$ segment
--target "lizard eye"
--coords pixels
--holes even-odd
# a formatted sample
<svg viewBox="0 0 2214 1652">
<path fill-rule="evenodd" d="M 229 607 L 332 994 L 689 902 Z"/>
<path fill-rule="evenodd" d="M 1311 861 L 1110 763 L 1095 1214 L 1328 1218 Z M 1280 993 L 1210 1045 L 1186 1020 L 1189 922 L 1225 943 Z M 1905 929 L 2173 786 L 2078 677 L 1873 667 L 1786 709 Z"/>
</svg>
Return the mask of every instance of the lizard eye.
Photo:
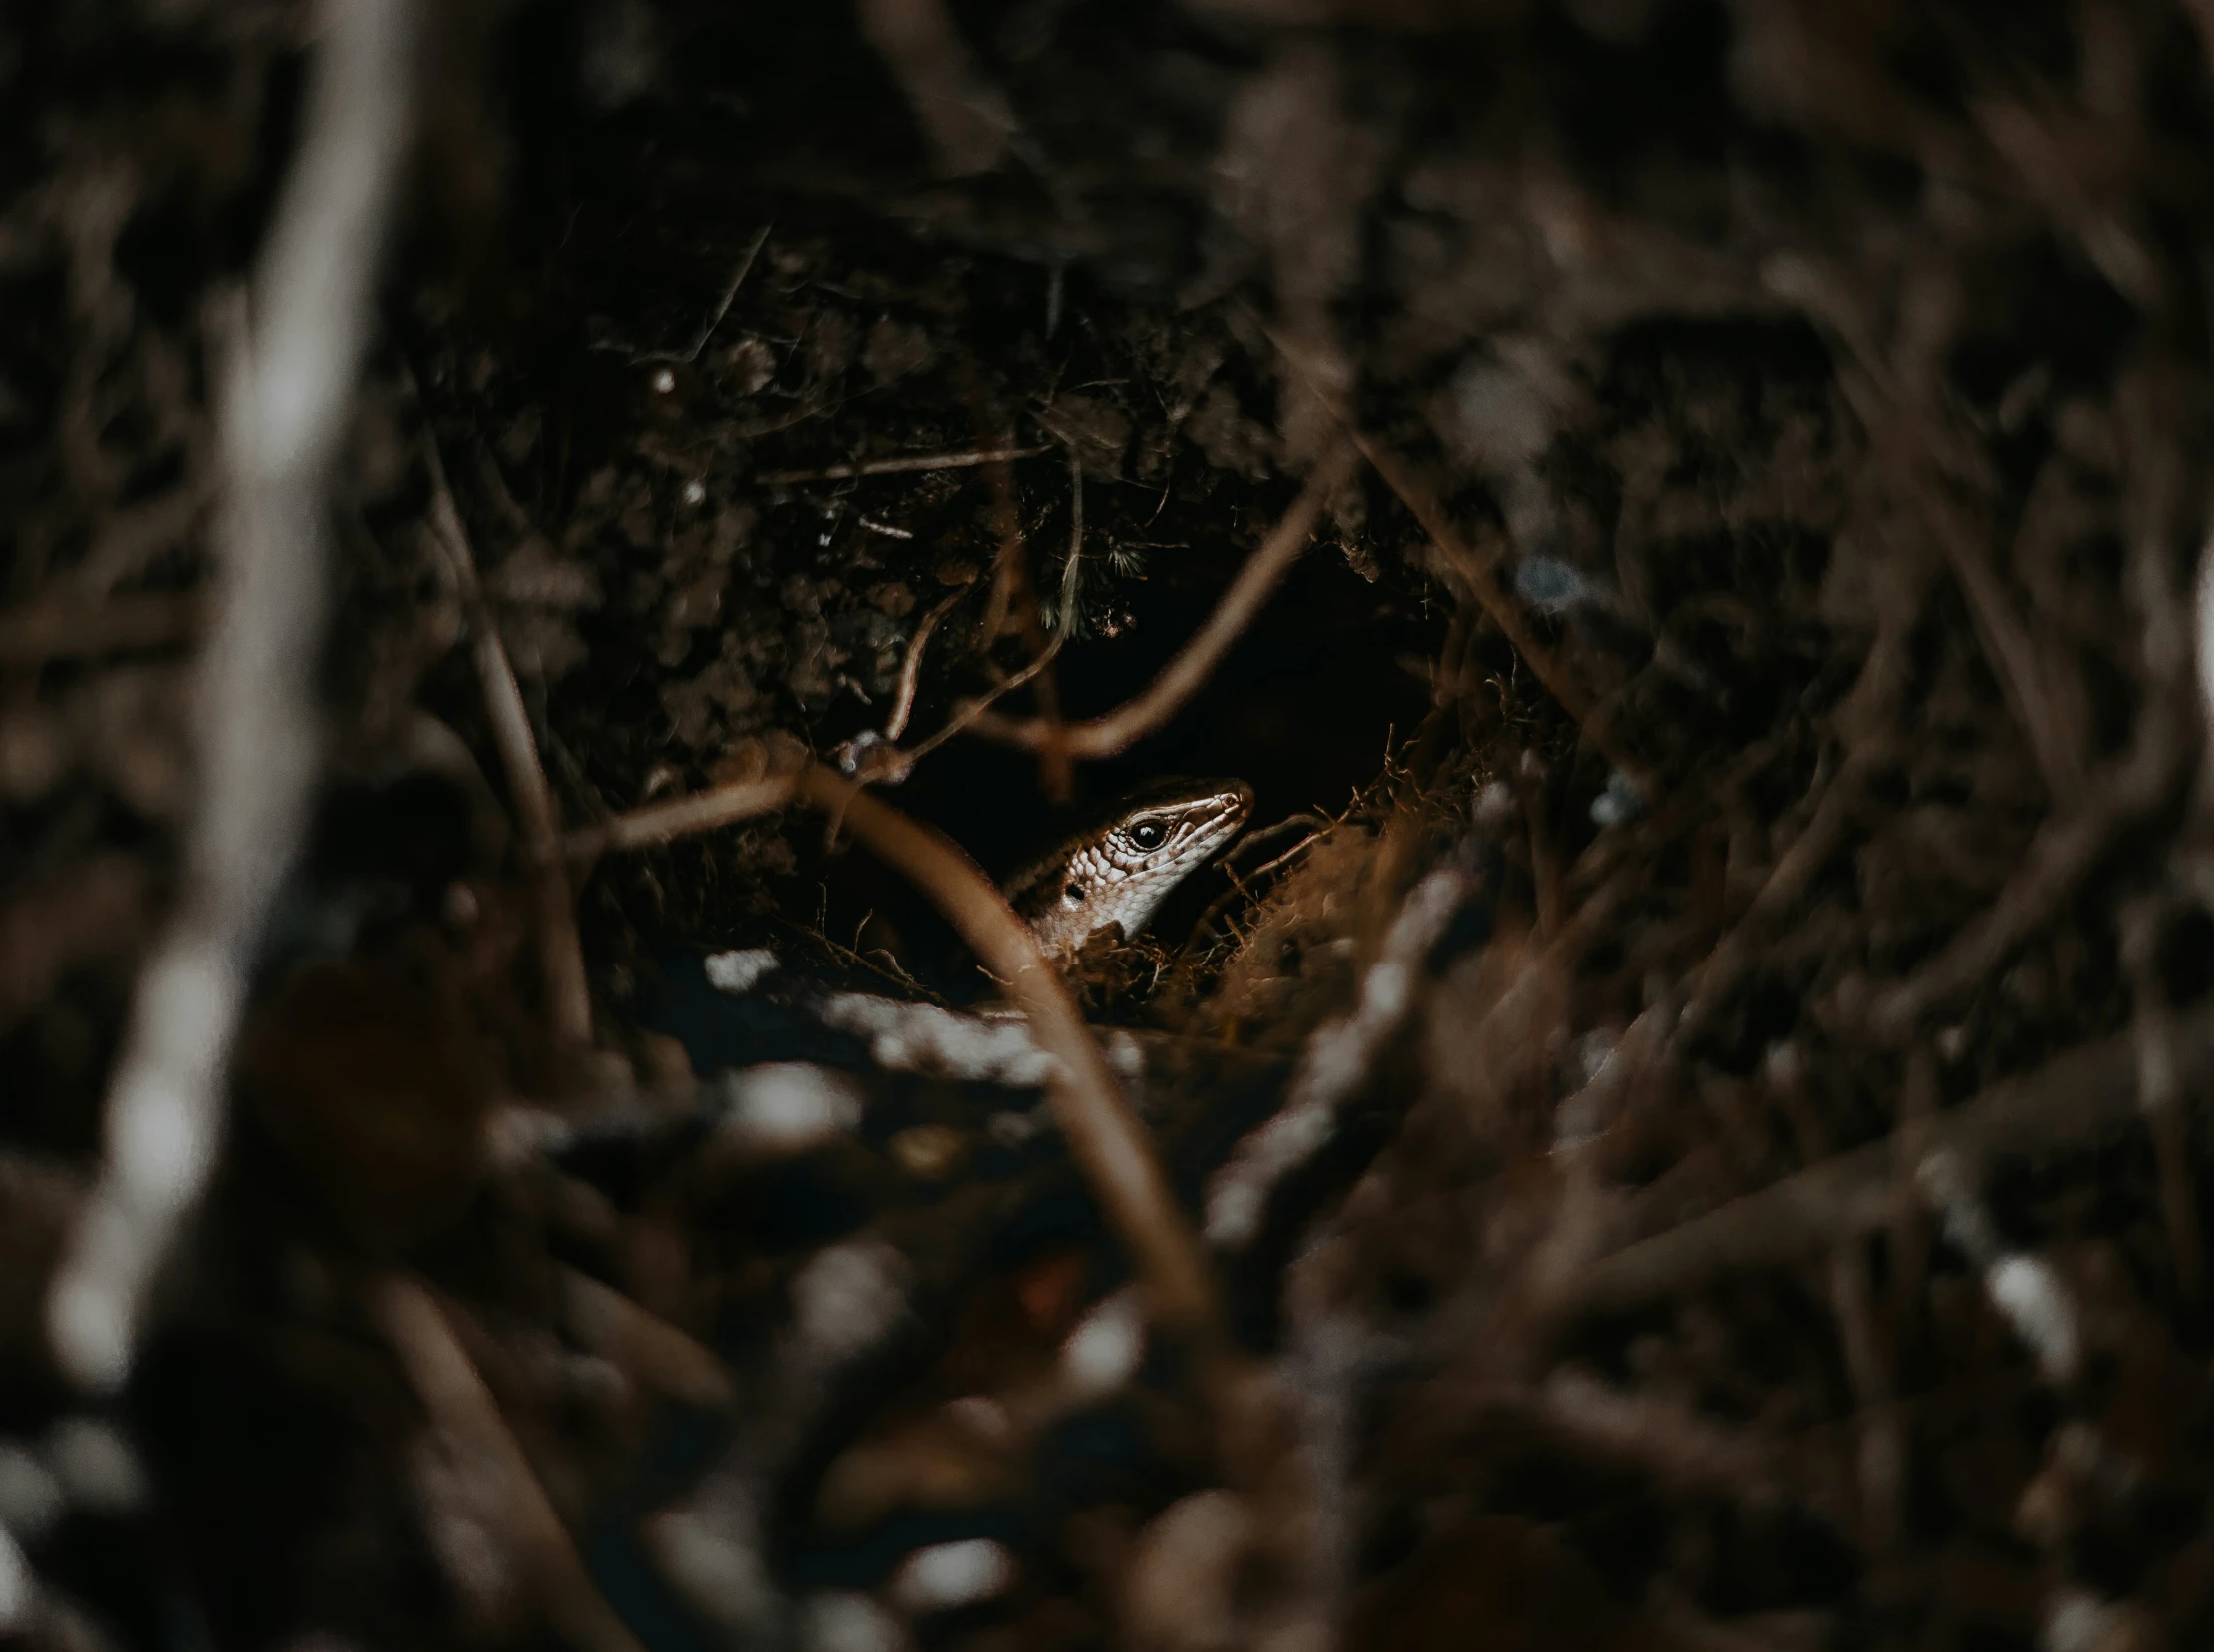
<svg viewBox="0 0 2214 1652">
<path fill-rule="evenodd" d="M 1085 890 L 1082 884 L 1072 881 L 1066 885 L 1063 894 L 1065 902 L 1070 905 L 1080 905 L 1085 895 Z"/>
<path fill-rule="evenodd" d="M 1130 835 L 1136 846 L 1142 850 L 1150 851 L 1161 846 L 1167 835 L 1167 830 L 1162 824 L 1152 821 L 1144 821 L 1131 828 Z"/>
</svg>

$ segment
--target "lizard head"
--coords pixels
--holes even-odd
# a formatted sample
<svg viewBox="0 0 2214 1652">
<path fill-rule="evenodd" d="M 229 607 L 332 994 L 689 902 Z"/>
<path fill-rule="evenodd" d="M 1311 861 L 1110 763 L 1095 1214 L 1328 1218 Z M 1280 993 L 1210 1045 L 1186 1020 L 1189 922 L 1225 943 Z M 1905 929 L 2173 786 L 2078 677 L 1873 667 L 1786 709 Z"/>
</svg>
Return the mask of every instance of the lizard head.
<svg viewBox="0 0 2214 1652">
<path fill-rule="evenodd" d="M 1006 892 L 1020 914 L 1028 919 L 1048 954 L 1074 955 L 1093 934 L 1118 923 L 1127 938 L 1140 933 L 1167 894 L 1185 877 L 1215 856 L 1246 820 L 1254 797 L 1249 786 L 1235 779 L 1167 779 L 1152 784 L 1120 801 L 1106 816 L 1009 880 Z"/>
</svg>

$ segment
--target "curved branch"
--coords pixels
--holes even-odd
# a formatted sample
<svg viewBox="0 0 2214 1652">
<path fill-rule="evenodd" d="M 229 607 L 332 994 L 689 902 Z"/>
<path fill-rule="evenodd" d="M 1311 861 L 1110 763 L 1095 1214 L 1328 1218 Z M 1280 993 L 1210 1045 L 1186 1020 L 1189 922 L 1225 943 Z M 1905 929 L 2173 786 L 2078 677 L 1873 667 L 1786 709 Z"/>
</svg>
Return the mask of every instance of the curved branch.
<svg viewBox="0 0 2214 1652">
<path fill-rule="evenodd" d="M 976 699 L 962 702 L 945 724 L 916 746 L 901 753 L 901 776 L 920 758 L 989 714 L 990 706 L 1006 694 L 1024 686 L 1044 672 L 1057 656 L 1065 639 L 1057 634 L 1028 664 L 999 683 L 988 692 Z"/>
<path fill-rule="evenodd" d="M 781 486 L 894 474 L 930 473 L 945 470 L 981 467 L 1035 457 L 1054 450 L 1049 446 L 1013 447 L 919 455 L 902 455 L 873 460 L 834 464 L 810 470 L 794 470 L 763 473 L 754 479 L 760 486 Z"/>
<path fill-rule="evenodd" d="M 917 693 L 921 664 L 929 638 L 938 625 L 967 592 L 967 588 L 957 588 L 943 598 L 926 613 L 911 636 L 905 650 L 893 708 L 887 718 L 882 737 L 885 741 L 897 741 L 905 732 Z"/>
<path fill-rule="evenodd" d="M 794 798 L 794 778 L 788 775 L 727 785 L 627 812 L 600 824 L 572 831 L 562 841 L 562 850 L 569 861 L 588 861 L 606 852 L 656 846 L 786 807 Z"/>
<path fill-rule="evenodd" d="M 981 714 L 969 725 L 970 732 L 1031 751 L 1042 751 L 1052 739 L 1069 757 L 1095 759 L 1114 756 L 1166 724 L 1210 677 L 1232 645 L 1243 634 L 1310 540 L 1324 503 L 1347 471 L 1349 456 L 1341 449 L 1317 468 L 1286 514 L 1240 571 L 1205 624 L 1141 694 L 1105 715 L 1081 722 L 1050 723 L 1040 718 L 1020 719 Z"/>
<path fill-rule="evenodd" d="M 818 765 L 798 776 L 800 797 L 833 816 L 879 858 L 907 877 L 936 904 L 1028 1018 L 1034 1038 L 1059 1064 L 1060 1076 L 1049 1086 L 1049 1104 L 1106 1215 L 1142 1271 L 1157 1321 L 1174 1330 L 1204 1333 L 1213 1327 L 1217 1313 L 1214 1281 L 1196 1236 L 1179 1207 L 1143 1126 L 1129 1107 L 1055 968 L 1046 961 L 1034 935 L 972 860 L 950 840 Z"/>
</svg>

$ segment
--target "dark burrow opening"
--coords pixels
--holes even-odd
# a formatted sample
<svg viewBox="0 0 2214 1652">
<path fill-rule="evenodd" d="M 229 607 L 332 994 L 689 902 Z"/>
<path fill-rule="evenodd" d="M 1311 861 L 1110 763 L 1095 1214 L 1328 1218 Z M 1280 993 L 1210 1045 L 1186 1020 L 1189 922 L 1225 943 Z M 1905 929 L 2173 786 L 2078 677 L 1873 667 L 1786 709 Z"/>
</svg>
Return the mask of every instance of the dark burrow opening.
<svg viewBox="0 0 2214 1652">
<path fill-rule="evenodd" d="M 1311 546 L 1258 619 L 1179 716 L 1166 727 L 1113 758 L 1076 765 L 1072 798 L 1057 806 L 1044 791 L 1036 756 L 980 740 L 955 740 L 925 760 L 889 798 L 958 842 L 997 879 L 1141 785 L 1163 775 L 1240 778 L 1256 794 L 1246 833 L 1260 832 L 1300 814 L 1339 815 L 1381 777 L 1394 749 L 1406 743 L 1431 705 L 1427 666 L 1436 657 L 1446 621 L 1417 592 L 1362 580 L 1332 543 Z M 1119 636 L 1071 642 L 1057 661 L 1062 713 L 1073 721 L 1107 712 L 1139 692 L 1205 621 L 1237 559 L 1221 546 L 1198 548 L 1185 578 L 1165 573 L 1122 586 L 1126 617 Z M 793 892 L 808 906 L 788 914 L 843 942 L 866 935 L 860 951 L 889 946 L 906 968 L 959 989 L 959 963 L 944 924 L 910 887 L 865 855 L 844 852 L 823 861 L 815 887 Z M 1149 927 L 1154 941 L 1174 951 L 1228 884 L 1219 866 L 1187 878 Z"/>
</svg>

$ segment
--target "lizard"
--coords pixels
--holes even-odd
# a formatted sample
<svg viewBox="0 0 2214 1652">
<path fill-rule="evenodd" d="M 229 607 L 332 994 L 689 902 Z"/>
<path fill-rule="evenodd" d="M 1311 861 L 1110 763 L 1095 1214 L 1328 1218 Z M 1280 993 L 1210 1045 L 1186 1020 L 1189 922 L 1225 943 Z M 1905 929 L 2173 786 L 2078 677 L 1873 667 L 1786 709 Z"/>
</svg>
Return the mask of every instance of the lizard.
<svg viewBox="0 0 2214 1652">
<path fill-rule="evenodd" d="M 1014 911 L 1029 924 L 1048 956 L 1065 963 L 1073 959 L 1093 936 L 1118 924 L 1126 941 L 1141 933 L 1168 892 L 1222 849 L 1247 818 L 1253 801 L 1251 788 L 1238 779 L 1161 779 L 1120 800 L 1107 814 L 1017 870 L 1001 887 Z"/>
<path fill-rule="evenodd" d="M 759 990 L 769 976 L 782 977 L 783 962 L 771 949 L 758 947 L 712 952 L 698 968 L 674 970 L 673 981 L 696 977 L 722 1007 L 703 1014 L 689 987 L 676 987 L 657 1013 L 663 1030 L 684 1041 L 699 1072 L 759 1062 L 768 1048 L 822 1059 L 793 1028 L 795 1007 L 801 1020 L 866 1040 L 876 1066 L 1024 1086 L 1038 1083 L 1045 1059 L 1018 1021 L 990 1010 L 965 1014 L 938 1005 L 795 983 Z M 1031 927 L 1049 961 L 1071 972 L 1088 942 L 1116 927 L 1126 941 L 1142 932 L 1170 891 L 1224 848 L 1249 815 L 1254 793 L 1243 780 L 1161 779 L 1124 798 L 1108 812 L 1017 870 L 1000 887 L 1013 910 Z M 730 999 L 751 1000 L 746 1012 L 732 1013 Z"/>
</svg>

